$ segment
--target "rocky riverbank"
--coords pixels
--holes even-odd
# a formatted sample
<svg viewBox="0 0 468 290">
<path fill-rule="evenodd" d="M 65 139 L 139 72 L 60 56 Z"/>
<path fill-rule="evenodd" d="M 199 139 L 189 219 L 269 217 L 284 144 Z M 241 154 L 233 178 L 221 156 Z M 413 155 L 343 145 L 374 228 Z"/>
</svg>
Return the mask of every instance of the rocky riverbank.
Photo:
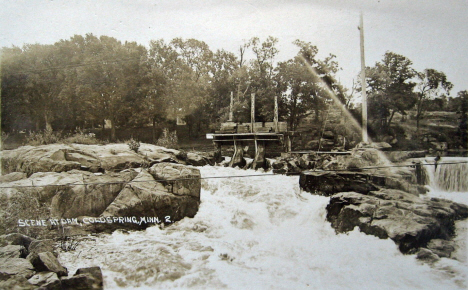
<svg viewBox="0 0 468 290">
<path fill-rule="evenodd" d="M 39 240 L 17 233 L 0 236 L 0 289 L 42 289 L 46 290 L 61 289 L 103 289 L 103 277 L 100 267 L 79 268 L 73 276 L 69 275 L 67 268 L 61 265 L 57 258 L 59 254 L 59 250 L 55 247 L 56 243 L 51 240 Z"/>
<path fill-rule="evenodd" d="M 0 288 L 7 289 L 18 287 L 24 289 L 103 289 L 102 274 L 99 267 L 78 269 L 73 276 L 69 276 L 66 268 L 59 263 L 57 246 L 73 247 L 78 235 L 102 232 L 109 232 L 119 229 L 142 229 L 155 224 L 163 225 L 172 223 L 186 217 L 194 217 L 199 208 L 201 187 L 200 172 L 193 166 L 201 166 L 215 163 L 217 156 L 209 153 L 201 154 L 184 152 L 147 144 L 142 144 L 136 153 L 125 144 L 94 145 L 62 144 L 54 144 L 35 147 L 28 146 L 2 152 L 2 168 L 4 175 L 0 177 L 0 225 L 0 284 Z"/>
<path fill-rule="evenodd" d="M 358 150 L 335 164 L 340 169 L 334 172 L 325 170 L 314 170 L 301 172 L 300 185 L 302 189 L 314 194 L 330 196 L 330 201 L 327 207 L 327 219 L 338 234 L 351 231 L 357 226 L 362 233 L 376 236 L 383 239 L 390 238 L 396 243 L 402 253 L 416 253 L 418 258 L 432 262 L 442 257 L 450 257 L 455 249 L 453 239 L 455 232 L 455 221 L 468 218 L 468 206 L 447 200 L 435 198 L 429 198 L 425 196 L 425 188 L 417 184 L 413 169 L 408 161 L 408 167 L 386 168 L 372 168 L 368 170 L 358 170 L 369 161 L 376 165 L 385 163 L 388 159 L 382 160 L 382 156 L 372 149 Z M 413 157 L 419 154 L 397 154 L 393 156 L 395 160 L 404 161 L 404 156 Z M 358 161 L 360 166 L 353 167 Z"/>
<path fill-rule="evenodd" d="M 200 172 L 193 165 L 215 164 L 214 154 L 204 155 L 184 152 L 147 144 L 143 144 L 136 153 L 125 144 L 93 145 L 73 145 L 53 144 L 35 147 L 29 146 L 3 152 L 2 161 L 3 172 L 9 173 L 1 177 L 0 200 L 1 208 L 0 221 L 3 225 L 1 234 L 16 232 L 44 237 L 55 236 L 59 230 L 70 229 L 70 234 L 109 231 L 119 228 L 136 229 L 143 229 L 151 225 L 172 223 L 185 217 L 192 217 L 196 214 L 200 201 Z"/>
</svg>

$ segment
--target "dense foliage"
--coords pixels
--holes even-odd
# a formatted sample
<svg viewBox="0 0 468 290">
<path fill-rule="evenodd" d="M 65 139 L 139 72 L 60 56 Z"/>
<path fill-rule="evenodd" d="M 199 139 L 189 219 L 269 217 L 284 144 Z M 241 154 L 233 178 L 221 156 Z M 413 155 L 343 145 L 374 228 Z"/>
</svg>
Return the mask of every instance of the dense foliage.
<svg viewBox="0 0 468 290">
<path fill-rule="evenodd" d="M 268 37 L 264 42 L 255 37 L 243 44 L 239 50 L 239 55 L 223 50 L 211 51 L 207 44 L 199 40 L 175 38 L 169 42 L 162 40 L 151 41 L 148 48 L 133 42 L 121 42 L 111 36 L 76 35 L 67 40 L 61 40 L 52 45 L 35 44 L 2 49 L 2 129 L 7 132 L 23 130 L 33 131 L 104 127 L 106 123 L 111 127 L 111 140 L 115 138 L 115 128 L 121 126 L 137 126 L 154 125 L 167 119 L 183 118 L 188 123 L 190 135 L 196 135 L 228 119 L 231 96 L 234 100 L 234 117 L 236 121 L 248 122 L 250 118 L 250 94 L 256 93 L 256 121 L 271 121 L 273 117 L 274 96 L 280 97 L 280 111 L 284 119 L 290 122 L 291 128 L 295 128 L 300 120 L 307 114 L 310 108 L 317 110 L 324 108 L 325 98 L 321 82 L 334 86 L 334 75 L 339 67 L 332 56 L 320 61 L 316 58 L 317 48 L 309 43 L 295 41 L 300 50 L 297 58 L 276 65 L 275 58 L 278 53 L 276 37 Z M 312 65 L 319 75 L 312 76 L 307 69 L 307 65 Z M 248 53 L 253 56 L 251 60 L 245 60 Z"/>
<path fill-rule="evenodd" d="M 228 120 L 230 104 L 233 99 L 234 122 L 250 122 L 250 96 L 255 93 L 255 117 L 258 122 L 273 121 L 274 98 L 278 96 L 280 120 L 287 121 L 291 130 L 296 130 L 302 119 L 312 114 L 317 122 L 334 100 L 351 107 L 350 99 L 357 90 L 353 89 L 351 94 L 336 81 L 335 76 L 340 69 L 335 56 L 331 54 L 323 58 L 318 58 L 318 48 L 310 43 L 298 40 L 293 43 L 298 47 L 298 55 L 286 61 L 276 62 L 278 39 L 271 36 L 264 40 L 254 37 L 240 46 L 237 53 L 222 50 L 212 51 L 204 41 L 176 38 L 168 42 L 162 39 L 150 41 L 148 47 L 132 42 L 123 42 L 111 37 L 88 34 L 84 36 L 77 35 L 50 45 L 30 44 L 19 47 L 4 47 L 1 51 L 2 132 L 28 131 L 33 132 L 45 131 L 50 132 L 92 128 L 104 128 L 107 124 L 111 129 L 110 140 L 114 140 L 116 127 L 132 127 L 155 126 L 168 120 L 182 119 L 187 123 L 189 135 L 193 137 L 219 127 L 219 123 Z M 374 130 L 383 134 L 388 133 L 396 113 L 405 116 L 409 110 L 415 109 L 417 124 L 427 111 L 442 109 L 462 112 L 463 91 L 454 98 L 449 96 L 452 86 L 443 72 L 428 68 L 420 73 L 414 70 L 410 59 L 392 52 L 387 52 L 382 60 L 366 70 L 367 91 L 369 98 L 369 118 Z M 153 141 L 157 140 L 154 128 Z"/>
</svg>

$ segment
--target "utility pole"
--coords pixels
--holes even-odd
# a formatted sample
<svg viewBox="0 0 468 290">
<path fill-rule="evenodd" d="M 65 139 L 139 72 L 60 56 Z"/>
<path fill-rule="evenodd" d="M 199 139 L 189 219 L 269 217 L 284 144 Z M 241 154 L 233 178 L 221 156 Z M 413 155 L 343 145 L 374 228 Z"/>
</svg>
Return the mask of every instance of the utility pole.
<svg viewBox="0 0 468 290">
<path fill-rule="evenodd" d="M 252 93 L 251 96 L 251 133 L 254 133 L 255 114 L 255 93 Z"/>
<path fill-rule="evenodd" d="M 274 131 L 277 132 L 279 131 L 278 126 L 278 98 L 275 94 L 274 99 Z"/>
<path fill-rule="evenodd" d="M 368 143 L 367 120 L 367 102 L 366 87 L 365 64 L 364 41 L 363 15 L 361 11 L 360 18 L 360 24 L 359 28 L 360 32 L 360 40 L 361 62 L 361 83 L 362 91 L 361 89 L 362 95 L 362 140 L 364 143 Z"/>
</svg>

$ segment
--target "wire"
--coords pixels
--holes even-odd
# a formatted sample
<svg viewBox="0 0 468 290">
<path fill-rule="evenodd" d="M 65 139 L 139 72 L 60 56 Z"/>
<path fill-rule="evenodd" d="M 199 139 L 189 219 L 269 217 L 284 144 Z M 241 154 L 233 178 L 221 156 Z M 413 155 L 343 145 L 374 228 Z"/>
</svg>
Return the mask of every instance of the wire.
<svg viewBox="0 0 468 290">
<path fill-rule="evenodd" d="M 0 189 L 7 188 L 32 188 L 37 187 L 58 186 L 67 186 L 74 185 L 72 186 L 85 185 L 103 185 L 110 184 L 108 185 L 122 184 L 126 184 L 146 182 L 172 182 L 186 180 L 200 180 L 209 179 L 232 178 L 241 178 L 250 177 L 269 176 L 278 175 L 273 173 L 268 174 L 247 175 L 229 176 L 213 176 L 209 177 L 191 178 L 166 179 L 141 180 L 124 181 L 108 182 L 84 183 L 73 183 L 57 184 L 35 185 L 29 185 L 7 186 L 0 186 Z"/>
<path fill-rule="evenodd" d="M 2 186 L 0 186 L 0 189 L 19 188 L 34 188 L 39 187 L 58 186 L 56 187 L 65 186 L 92 185 L 106 185 L 127 184 L 147 182 L 172 182 L 186 180 L 203 180 L 212 179 L 235 178 L 264 177 L 269 176 L 281 175 L 283 174 L 271 173 L 264 174 L 242 175 L 215 176 L 212 176 L 195 178 L 191 177 L 187 178 L 167 179 L 139 180 L 125 181 L 107 182 L 85 183 L 73 183 L 57 184 L 35 185 Z M 373 166 L 357 168 L 345 169 L 330 169 L 310 170 L 317 172 L 335 172 L 350 171 L 355 172 L 359 170 L 366 170 L 377 169 L 392 168 L 413 167 L 417 164 L 408 164 L 409 165 L 399 165 L 377 166 Z M 459 162 L 429 163 L 423 164 L 418 164 L 422 166 L 435 166 L 457 164 L 468 164 L 468 161 L 461 161 Z"/>
</svg>

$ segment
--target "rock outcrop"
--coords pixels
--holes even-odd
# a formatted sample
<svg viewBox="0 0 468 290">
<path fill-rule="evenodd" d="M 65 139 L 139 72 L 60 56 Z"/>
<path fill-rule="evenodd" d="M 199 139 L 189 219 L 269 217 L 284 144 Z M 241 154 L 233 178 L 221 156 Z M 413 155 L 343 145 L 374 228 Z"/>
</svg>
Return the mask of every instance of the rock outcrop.
<svg viewBox="0 0 468 290">
<path fill-rule="evenodd" d="M 415 182 L 416 178 L 410 165 L 394 168 L 388 167 L 388 160 L 383 153 L 374 148 L 364 148 L 353 149 L 350 156 L 338 156 L 328 163 L 331 170 L 302 171 L 300 177 L 300 185 L 302 189 L 314 194 L 330 196 L 330 201 L 327 207 L 327 219 L 335 230 L 340 233 L 351 231 L 357 226 L 362 232 L 382 238 L 391 238 L 403 253 L 418 253 L 418 258 L 432 262 L 441 257 L 449 257 L 453 248 L 450 241 L 454 232 L 454 221 L 468 217 L 468 206 L 446 200 L 434 198 L 430 199 L 423 196 L 427 189 Z M 393 159 L 402 161 L 409 157 L 421 156 L 424 152 L 406 152 L 399 154 L 390 154 Z M 373 146 L 387 147 L 385 144 L 374 144 Z"/>
<path fill-rule="evenodd" d="M 118 171 L 130 168 L 148 167 L 156 163 L 165 162 L 202 166 L 209 164 L 213 164 L 218 161 L 219 157 L 214 154 L 206 154 L 192 152 L 188 153 L 173 149 L 169 149 L 159 146 L 148 144 L 141 144 L 137 152 L 132 151 L 127 144 L 88 145 L 80 144 L 48 144 L 50 145 L 32 146 L 26 146 L 20 147 L 14 150 L 4 150 L 2 153 L 2 170 L 3 174 L 15 172 L 21 172 L 25 173 L 29 176 L 38 172 L 64 172 L 74 170 L 81 170 L 94 172 Z M 8 178 L 21 178 L 17 175 Z"/>
<path fill-rule="evenodd" d="M 354 192 L 343 192 L 333 195 L 327 208 L 327 220 L 331 222 L 333 228 L 338 232 L 352 231 L 357 225 L 362 232 L 382 238 L 390 238 L 398 245 L 401 252 L 406 253 L 422 247 L 427 247 L 431 240 L 436 239 L 449 240 L 454 230 L 454 221 L 468 217 L 468 206 L 441 199 L 431 198 L 433 199 L 423 198 L 400 190 L 382 189 L 378 191 L 371 191 L 366 194 Z M 444 247 L 431 246 L 436 249 Z"/>
<path fill-rule="evenodd" d="M 42 172 L 33 174 L 29 178 L 2 184 L 3 189 L 0 189 L 0 196 L 8 201 L 17 197 L 27 200 L 30 206 L 24 209 L 21 216 L 16 216 L 17 210 L 6 205 L 0 210 L 5 216 L 9 216 L 12 221 L 11 227 L 27 230 L 33 228 L 37 230 L 42 230 L 44 234 L 64 223 L 68 226 L 74 224 L 81 227 L 83 222 L 90 221 L 97 226 L 98 220 L 88 218 L 111 218 L 111 222 L 105 221 L 110 226 L 82 227 L 86 231 L 95 231 L 122 228 L 142 229 L 154 223 L 128 221 L 113 222 L 114 218 L 124 217 L 129 218 L 136 218 L 140 221 L 140 217 L 158 218 L 157 223 L 170 223 L 180 220 L 186 216 L 193 217 L 199 209 L 201 184 L 200 173 L 196 168 L 174 163 L 158 163 L 147 169 L 130 169 L 115 173 L 93 173 L 85 171 L 75 170 L 60 173 L 52 172 Z M 23 221 L 30 217 L 33 221 Z M 36 216 L 40 211 L 43 216 Z"/>
<path fill-rule="evenodd" d="M 61 285 L 62 289 L 82 289 L 84 290 L 103 289 L 103 281 L 102 272 L 99 267 L 92 267 L 90 268 L 81 268 L 77 270 L 74 276 L 61 279 Z"/>
<path fill-rule="evenodd" d="M 422 186 L 410 182 L 411 176 L 407 177 L 406 180 L 401 176 L 385 174 L 380 172 L 376 173 L 347 171 L 319 171 L 305 171 L 301 172 L 299 181 L 301 189 L 315 194 L 327 196 L 331 196 L 337 193 L 342 192 L 352 191 L 360 193 L 367 194 L 371 191 L 375 191 L 382 187 L 386 188 L 403 190 L 414 194 L 425 193 L 426 189 Z"/>
<path fill-rule="evenodd" d="M 369 182 L 370 176 L 364 173 L 350 172 L 317 171 L 306 171 L 301 173 L 300 178 L 300 187 L 305 190 L 319 195 L 330 196 L 338 192 L 354 191 L 365 194 L 373 190 L 377 190 L 376 186 Z"/>
<path fill-rule="evenodd" d="M 69 275 L 67 269 L 63 267 L 54 255 L 50 252 L 42 252 L 38 253 L 32 253 L 27 256 L 27 258 L 38 272 L 52 272 L 56 273 L 58 277 L 65 276 Z"/>
<path fill-rule="evenodd" d="M 106 227 L 143 228 L 155 223 L 146 218 L 157 218 L 158 223 L 171 223 L 186 217 L 193 217 L 197 213 L 200 200 L 200 194 L 201 186 L 199 169 L 191 168 L 182 165 L 169 163 L 159 163 L 150 168 L 149 171 L 143 170 L 138 175 L 131 183 L 127 184 L 115 199 L 105 210 L 101 216 L 104 217 L 134 217 L 139 222 L 113 223 L 107 223 Z"/>
</svg>

